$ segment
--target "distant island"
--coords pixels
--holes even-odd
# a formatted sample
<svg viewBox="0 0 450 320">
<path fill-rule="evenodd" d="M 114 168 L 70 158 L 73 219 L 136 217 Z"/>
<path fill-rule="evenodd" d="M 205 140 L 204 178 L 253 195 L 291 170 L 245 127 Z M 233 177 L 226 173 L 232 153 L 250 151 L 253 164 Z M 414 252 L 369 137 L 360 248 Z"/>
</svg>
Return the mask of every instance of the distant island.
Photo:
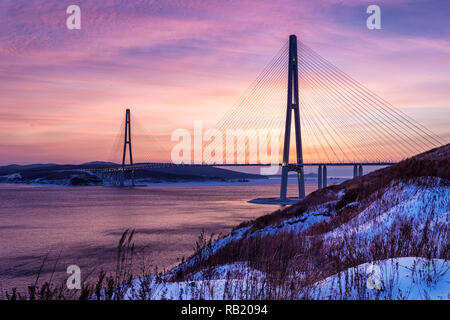
<svg viewBox="0 0 450 320">
<path fill-rule="evenodd" d="M 14 164 L 0 167 L 0 183 L 31 184 L 69 186 L 109 186 L 110 182 L 101 172 L 93 169 L 99 169 L 120 165 L 113 163 L 96 161 L 78 165 L 42 164 L 18 165 Z M 202 182 L 211 181 L 234 182 L 243 182 L 253 179 L 267 179 L 268 176 L 244 173 L 230 170 L 213 167 L 197 167 L 192 167 L 141 168 L 135 169 L 134 176 L 137 183 L 143 184 L 150 183 L 173 182 Z"/>
</svg>

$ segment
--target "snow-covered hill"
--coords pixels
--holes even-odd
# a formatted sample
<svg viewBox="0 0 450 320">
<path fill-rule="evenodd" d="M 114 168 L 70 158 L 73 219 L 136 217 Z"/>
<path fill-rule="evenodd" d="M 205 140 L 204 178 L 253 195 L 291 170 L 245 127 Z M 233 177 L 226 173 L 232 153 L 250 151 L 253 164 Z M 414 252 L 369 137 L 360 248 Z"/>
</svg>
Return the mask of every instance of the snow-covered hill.
<svg viewBox="0 0 450 320">
<path fill-rule="evenodd" d="M 449 167 L 450 145 L 442 147 L 403 161 L 396 165 L 373 172 L 365 176 L 317 191 L 298 204 L 243 224 L 221 239 L 207 244 L 192 257 L 166 274 L 163 282 L 170 282 L 168 291 L 179 298 L 197 298 L 191 294 L 185 295 L 187 286 L 201 298 L 237 298 L 376 299 L 448 299 L 450 291 L 449 254 L 450 171 Z M 375 271 L 380 272 L 381 285 L 373 287 L 367 281 Z M 226 293 L 229 286 L 236 287 L 232 294 Z M 202 286 L 210 289 L 209 295 L 201 290 Z M 182 288 L 183 294 L 173 288 L 176 283 L 178 289 Z M 246 272 L 237 272 L 237 265 Z"/>
<path fill-rule="evenodd" d="M 128 299 L 146 298 L 151 299 L 450 299 L 450 243 L 449 239 L 450 183 L 450 144 L 361 177 L 314 192 L 297 204 L 242 224 L 227 235 L 214 241 L 199 240 L 198 249 L 194 255 L 167 273 L 133 280 L 121 286 L 121 297 Z"/>
</svg>

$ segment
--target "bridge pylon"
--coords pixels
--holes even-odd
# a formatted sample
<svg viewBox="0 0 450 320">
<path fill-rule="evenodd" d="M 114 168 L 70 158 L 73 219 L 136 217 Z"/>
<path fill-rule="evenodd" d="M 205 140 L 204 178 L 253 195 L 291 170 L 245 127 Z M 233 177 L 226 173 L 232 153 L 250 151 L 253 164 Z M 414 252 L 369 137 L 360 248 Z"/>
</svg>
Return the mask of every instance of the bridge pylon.
<svg viewBox="0 0 450 320">
<path fill-rule="evenodd" d="M 133 165 L 132 149 L 131 138 L 131 122 L 130 109 L 126 109 L 125 122 L 124 144 L 123 151 L 122 164 L 122 168 L 120 185 L 123 186 L 124 184 L 125 166 L 127 149 L 127 145 L 128 145 L 130 166 L 132 167 Z M 134 176 L 134 170 L 135 169 L 131 168 L 131 175 L 132 183 L 133 187 L 135 185 Z"/>
<path fill-rule="evenodd" d="M 280 196 L 280 201 L 287 201 L 287 193 L 288 175 L 289 171 L 293 171 L 297 172 L 299 199 L 303 199 L 305 196 L 305 189 L 303 163 L 301 132 L 299 104 L 298 75 L 297 35 L 291 35 L 289 39 L 289 58 L 288 81 L 287 107 L 284 143 Z M 292 117 L 292 110 L 294 114 L 295 135 L 296 141 L 296 148 L 297 162 L 295 166 L 290 166 L 289 161 L 290 141 Z"/>
</svg>

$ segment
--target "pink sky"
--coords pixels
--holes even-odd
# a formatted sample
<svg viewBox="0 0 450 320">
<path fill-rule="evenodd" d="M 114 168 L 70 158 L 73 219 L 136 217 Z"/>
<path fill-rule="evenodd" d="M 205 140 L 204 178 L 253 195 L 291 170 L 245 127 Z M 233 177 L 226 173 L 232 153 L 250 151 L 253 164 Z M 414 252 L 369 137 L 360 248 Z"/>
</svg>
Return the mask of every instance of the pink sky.
<svg viewBox="0 0 450 320">
<path fill-rule="evenodd" d="M 206 126 L 213 126 L 234 103 L 286 41 L 289 35 L 295 33 L 303 42 L 381 96 L 441 136 L 446 141 L 450 140 L 449 126 L 450 76 L 449 5 L 444 1 L 383 1 L 376 1 L 382 10 L 382 30 L 369 31 L 365 25 L 368 1 L 301 1 L 236 0 L 228 1 L 75 1 L 37 0 L 29 1 L 8 0 L 0 2 L 0 164 L 49 162 L 78 163 L 95 160 L 120 160 L 108 159 L 127 106 L 131 107 L 133 115 L 146 130 L 167 140 L 173 129 L 192 128 L 193 120 L 202 120 Z M 81 8 L 82 30 L 66 29 L 66 7 L 77 3 Z M 151 154 L 154 147 L 150 145 L 147 153 Z"/>
</svg>

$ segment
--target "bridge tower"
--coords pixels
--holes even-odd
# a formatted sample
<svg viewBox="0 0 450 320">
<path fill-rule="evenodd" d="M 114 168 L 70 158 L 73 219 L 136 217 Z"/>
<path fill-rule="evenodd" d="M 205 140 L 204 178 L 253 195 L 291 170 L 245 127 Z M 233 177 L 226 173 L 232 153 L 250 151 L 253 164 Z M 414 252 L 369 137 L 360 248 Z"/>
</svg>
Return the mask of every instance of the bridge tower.
<svg viewBox="0 0 450 320">
<path fill-rule="evenodd" d="M 133 166 L 132 150 L 131 137 L 131 122 L 130 109 L 126 109 L 125 124 L 124 145 L 123 149 L 122 168 L 121 186 L 125 185 L 124 184 L 125 165 L 126 157 L 127 146 L 128 144 L 130 166 L 132 167 Z M 133 187 L 135 185 L 134 178 L 134 169 L 132 168 L 131 171 L 131 175 L 132 183 Z"/>
<path fill-rule="evenodd" d="M 291 35 L 289 39 L 289 56 L 288 79 L 288 84 L 287 107 L 283 156 L 280 201 L 287 201 L 287 193 L 288 175 L 289 171 L 293 171 L 297 172 L 299 198 L 302 199 L 305 197 L 305 188 L 304 179 L 303 160 L 301 134 L 300 120 L 299 103 L 298 80 L 298 67 L 297 44 L 297 39 L 296 35 Z M 297 163 L 293 166 L 289 166 L 290 137 L 291 133 L 292 111 L 294 112 L 294 121 L 295 129 L 296 147 Z"/>
</svg>

